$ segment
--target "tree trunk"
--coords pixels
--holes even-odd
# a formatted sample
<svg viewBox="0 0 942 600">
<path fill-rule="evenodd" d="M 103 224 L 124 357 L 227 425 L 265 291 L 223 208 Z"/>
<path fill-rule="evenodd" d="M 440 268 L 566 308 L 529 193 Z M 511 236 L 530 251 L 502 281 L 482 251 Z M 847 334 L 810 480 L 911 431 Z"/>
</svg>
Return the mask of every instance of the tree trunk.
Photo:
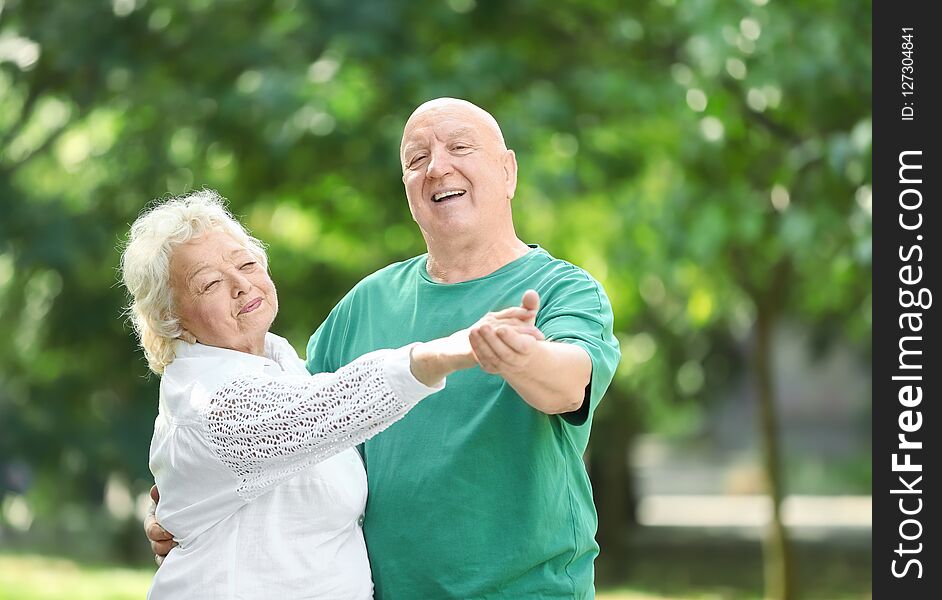
<svg viewBox="0 0 942 600">
<path fill-rule="evenodd" d="M 792 558 L 786 531 L 782 518 L 782 502 L 784 494 L 784 487 L 778 425 L 775 405 L 772 357 L 772 337 L 775 318 L 771 310 L 760 305 L 757 311 L 755 349 L 753 356 L 759 423 L 766 488 L 771 504 L 771 515 L 764 540 L 764 569 L 766 597 L 772 600 L 793 600 L 795 596 Z"/>
<path fill-rule="evenodd" d="M 588 465 L 599 522 L 597 538 L 601 551 L 597 568 L 599 579 L 610 583 L 622 581 L 626 573 L 630 532 L 636 524 L 635 508 L 637 501 L 628 462 L 628 455 L 635 437 L 636 429 L 628 416 L 629 408 L 620 405 L 617 410 L 608 414 L 593 425 Z M 614 397 L 606 401 L 615 401 Z"/>
</svg>

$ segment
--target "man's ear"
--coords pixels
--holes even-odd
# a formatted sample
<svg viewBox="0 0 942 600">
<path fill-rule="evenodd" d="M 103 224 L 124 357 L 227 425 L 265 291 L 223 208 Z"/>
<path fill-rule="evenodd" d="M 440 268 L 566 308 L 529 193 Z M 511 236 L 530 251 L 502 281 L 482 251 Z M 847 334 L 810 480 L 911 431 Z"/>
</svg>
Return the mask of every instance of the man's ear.
<svg viewBox="0 0 942 600">
<path fill-rule="evenodd" d="M 514 198 L 517 182 L 517 163 L 514 151 L 509 149 L 508 149 L 504 155 L 503 164 L 505 175 L 505 183 L 507 198 L 512 199 Z"/>
</svg>

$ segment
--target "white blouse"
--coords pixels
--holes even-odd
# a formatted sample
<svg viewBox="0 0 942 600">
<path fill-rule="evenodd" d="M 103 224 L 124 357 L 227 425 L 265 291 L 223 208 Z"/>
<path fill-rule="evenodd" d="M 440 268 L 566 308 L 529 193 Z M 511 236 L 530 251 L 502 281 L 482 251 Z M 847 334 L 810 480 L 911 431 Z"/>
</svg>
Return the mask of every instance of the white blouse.
<svg viewBox="0 0 942 600">
<path fill-rule="evenodd" d="M 408 347 L 369 353 L 337 371 L 310 376 L 288 341 L 269 333 L 265 341 L 265 357 L 210 346 L 178 342 L 175 360 L 166 369 L 160 384 L 159 412 L 150 451 L 150 467 L 161 495 L 156 518 L 178 543 L 156 573 L 147 598 L 151 599 L 372 599 L 371 573 L 361 527 L 367 495 L 366 471 L 354 446 L 388 427 L 425 396 L 445 386 L 427 387 L 411 376 Z"/>
</svg>

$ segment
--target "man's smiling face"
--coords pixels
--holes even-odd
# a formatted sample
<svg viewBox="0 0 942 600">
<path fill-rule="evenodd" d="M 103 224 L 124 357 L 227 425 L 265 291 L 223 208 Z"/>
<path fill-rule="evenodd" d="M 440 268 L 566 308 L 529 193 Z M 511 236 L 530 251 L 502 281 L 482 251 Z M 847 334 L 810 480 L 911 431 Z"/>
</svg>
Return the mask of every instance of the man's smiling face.
<svg viewBox="0 0 942 600">
<path fill-rule="evenodd" d="M 427 239 L 478 232 L 483 234 L 497 226 L 500 219 L 509 218 L 509 200 L 513 195 L 516 182 L 516 164 L 512 151 L 505 149 L 498 126 L 484 111 L 458 101 L 434 102 L 412 114 L 404 130 L 400 156 L 403 169 L 403 180 L 412 215 Z"/>
</svg>

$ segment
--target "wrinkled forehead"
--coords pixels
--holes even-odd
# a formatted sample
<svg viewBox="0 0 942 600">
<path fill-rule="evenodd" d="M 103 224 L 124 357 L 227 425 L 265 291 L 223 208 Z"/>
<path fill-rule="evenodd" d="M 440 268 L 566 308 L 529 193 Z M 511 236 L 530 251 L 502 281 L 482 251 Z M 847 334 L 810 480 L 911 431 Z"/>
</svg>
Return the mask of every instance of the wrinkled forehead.
<svg viewBox="0 0 942 600">
<path fill-rule="evenodd" d="M 476 111 L 460 105 L 446 105 L 422 110 L 413 114 L 405 125 L 400 150 L 404 153 L 410 146 L 427 144 L 432 138 L 444 141 L 460 138 L 467 138 L 480 143 L 495 143 L 502 149 L 504 145 L 503 137 L 497 122 L 489 114 L 480 109 Z"/>
<path fill-rule="evenodd" d="M 218 253 L 222 252 L 231 253 L 237 251 L 249 251 L 246 247 L 230 233 L 221 228 L 217 229 L 214 228 L 198 234 L 183 242 L 177 245 L 176 248 L 187 248 L 190 252 L 205 253 Z"/>
<path fill-rule="evenodd" d="M 191 271 L 193 265 L 214 263 L 237 260 L 240 256 L 251 255 L 251 251 L 226 232 L 212 230 L 201 235 L 196 236 L 182 243 L 174 245 L 171 255 L 171 269 L 186 272 Z"/>
</svg>

